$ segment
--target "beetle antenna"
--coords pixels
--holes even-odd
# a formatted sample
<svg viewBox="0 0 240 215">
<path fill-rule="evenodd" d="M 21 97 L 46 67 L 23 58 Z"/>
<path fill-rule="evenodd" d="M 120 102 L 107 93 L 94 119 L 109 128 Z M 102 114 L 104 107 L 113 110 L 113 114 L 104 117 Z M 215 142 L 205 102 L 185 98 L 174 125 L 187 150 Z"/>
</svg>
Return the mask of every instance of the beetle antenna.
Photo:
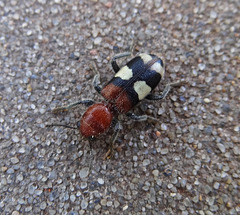
<svg viewBox="0 0 240 215">
<path fill-rule="evenodd" d="M 45 126 L 48 127 L 54 127 L 55 126 L 68 128 L 73 129 L 78 129 L 78 127 L 68 126 L 70 125 L 58 124 L 49 124 Z"/>
</svg>

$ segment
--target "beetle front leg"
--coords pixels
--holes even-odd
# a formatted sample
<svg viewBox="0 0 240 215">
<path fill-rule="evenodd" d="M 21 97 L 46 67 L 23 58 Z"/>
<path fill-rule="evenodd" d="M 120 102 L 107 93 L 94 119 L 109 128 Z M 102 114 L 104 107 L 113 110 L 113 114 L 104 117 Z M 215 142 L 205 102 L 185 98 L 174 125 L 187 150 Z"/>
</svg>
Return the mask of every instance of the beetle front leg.
<svg viewBox="0 0 240 215">
<path fill-rule="evenodd" d="M 65 112 L 68 111 L 76 106 L 80 104 L 85 104 L 83 105 L 89 106 L 95 103 L 93 100 L 81 100 L 76 102 L 75 102 L 65 106 L 57 107 L 52 110 L 53 113 Z"/>
<path fill-rule="evenodd" d="M 95 75 L 93 79 L 92 85 L 93 84 L 95 90 L 100 94 L 101 94 L 101 91 L 102 89 L 100 85 L 100 79 L 99 81 L 100 77 L 100 74 L 97 69 L 96 64 L 93 62 L 92 61 L 90 68 L 91 66 L 91 68 L 93 71 Z"/>
<path fill-rule="evenodd" d="M 114 145 L 117 138 L 118 134 L 121 129 L 121 125 L 119 121 L 114 122 L 117 123 L 114 126 L 114 134 L 113 134 L 111 139 L 109 148 L 107 152 L 104 157 L 104 161 L 106 159 L 109 159 L 113 157 L 114 151 Z"/>
</svg>

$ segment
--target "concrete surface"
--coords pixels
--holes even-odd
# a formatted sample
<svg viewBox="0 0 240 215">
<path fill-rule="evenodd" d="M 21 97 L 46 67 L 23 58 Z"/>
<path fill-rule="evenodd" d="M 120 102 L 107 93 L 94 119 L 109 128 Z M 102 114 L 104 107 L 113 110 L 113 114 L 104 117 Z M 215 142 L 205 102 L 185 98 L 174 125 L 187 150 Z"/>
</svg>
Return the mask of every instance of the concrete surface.
<svg viewBox="0 0 240 215">
<path fill-rule="evenodd" d="M 90 1 L 76 0 L 58 0 L 52 1 L 42 0 L 0 1 L 0 100 L 0 124 L 0 160 L 1 170 L 0 187 L 0 213 L 13 215 L 24 214 L 65 214 L 69 215 L 86 214 L 179 214 L 183 215 L 192 214 L 240 214 L 239 174 L 240 148 L 239 144 L 240 134 L 239 106 L 240 52 L 240 2 L 235 0 L 159 1 L 142 0 L 116 1 L 94 0 Z M 157 53 L 165 59 L 167 76 L 155 91 L 160 94 L 165 84 L 184 78 L 188 83 L 172 90 L 164 101 L 151 102 L 147 100 L 134 109 L 135 113 L 156 117 L 159 121 L 132 123 L 125 116 L 121 116 L 123 128 L 117 140 L 117 147 L 114 159 L 104 161 L 103 157 L 107 150 L 112 131 L 100 137 L 90 141 L 81 137 L 76 130 L 66 129 L 61 127 L 47 128 L 47 124 L 60 123 L 74 126 L 86 109 L 83 105 L 71 112 L 55 115 L 50 110 L 57 106 L 88 98 L 102 101 L 101 97 L 93 90 L 91 83 L 93 74 L 89 67 L 90 61 L 95 61 L 101 74 L 101 83 L 106 83 L 113 75 L 110 63 L 111 57 L 118 52 L 128 50 L 133 36 L 137 42 L 135 52 Z"/>
</svg>

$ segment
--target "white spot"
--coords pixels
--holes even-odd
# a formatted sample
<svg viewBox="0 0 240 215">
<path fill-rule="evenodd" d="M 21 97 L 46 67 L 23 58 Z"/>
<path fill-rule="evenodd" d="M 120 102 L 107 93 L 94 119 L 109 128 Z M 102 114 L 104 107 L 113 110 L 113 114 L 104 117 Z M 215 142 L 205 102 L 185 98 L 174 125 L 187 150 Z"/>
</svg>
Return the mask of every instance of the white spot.
<svg viewBox="0 0 240 215">
<path fill-rule="evenodd" d="M 160 74 L 162 78 L 164 78 L 165 70 L 161 65 L 159 62 L 154 63 L 151 67 L 151 70 L 153 70 Z"/>
<path fill-rule="evenodd" d="M 162 78 L 164 78 L 165 70 L 161 65 L 159 62 L 155 62 L 151 67 L 150 69 L 155 71 L 160 74 Z M 148 54 L 143 53 L 139 55 L 143 61 L 144 63 L 145 64 L 146 64 L 153 59 L 152 56 L 151 56 Z"/>
<path fill-rule="evenodd" d="M 133 74 L 132 69 L 128 68 L 128 66 L 126 66 L 122 67 L 119 71 L 119 72 L 116 73 L 115 77 L 119 77 L 124 80 L 128 80 L 133 77 Z"/>
<path fill-rule="evenodd" d="M 146 64 L 151 60 L 152 60 L 152 57 L 148 54 L 143 53 L 139 55 L 143 61 L 145 65 Z"/>
<path fill-rule="evenodd" d="M 148 86 L 145 81 L 138 81 L 136 82 L 135 82 L 133 87 L 135 91 L 138 95 L 139 100 L 141 100 L 147 96 L 151 91 L 152 90 L 151 87 Z"/>
</svg>

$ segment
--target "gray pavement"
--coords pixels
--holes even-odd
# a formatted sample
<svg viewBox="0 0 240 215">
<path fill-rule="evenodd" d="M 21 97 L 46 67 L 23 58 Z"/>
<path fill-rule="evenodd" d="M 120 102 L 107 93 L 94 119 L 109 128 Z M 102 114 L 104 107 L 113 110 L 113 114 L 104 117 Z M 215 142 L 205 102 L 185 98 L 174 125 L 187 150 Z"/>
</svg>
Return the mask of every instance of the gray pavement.
<svg viewBox="0 0 240 215">
<path fill-rule="evenodd" d="M 178 214 L 182 215 L 193 214 L 207 215 L 216 214 L 240 214 L 240 140 L 240 96 L 239 82 L 240 78 L 240 2 L 235 0 L 162 1 L 138 0 L 125 1 L 85 0 L 61 0 L 49 1 L 45 0 L 5 1 L 0 0 L 0 7 L 0 181 L 0 214 L 8 215 L 29 214 L 64 214 L 69 215 L 92 214 L 152 214 L 163 215 Z M 124 116 L 120 116 L 123 128 L 120 132 L 117 140 L 115 157 L 110 160 L 103 160 L 113 130 L 93 140 L 89 140 L 80 136 L 77 130 L 67 129 L 60 127 L 47 128 L 46 124 L 59 123 L 75 126 L 87 108 L 81 105 L 69 113 L 64 113 L 55 115 L 50 112 L 54 107 L 67 104 L 80 99 L 91 99 L 102 101 L 91 85 L 93 74 L 89 67 L 91 60 L 96 62 L 103 84 L 110 80 L 113 74 L 110 63 L 111 57 L 115 54 L 129 49 L 133 36 L 136 40 L 135 55 L 139 52 L 154 53 L 164 58 L 166 67 L 166 76 L 154 93 L 160 93 L 167 83 L 185 79 L 187 83 L 170 91 L 169 95 L 162 101 L 144 101 L 133 110 L 137 114 L 146 114 L 160 120 L 141 122 L 131 122 Z"/>
</svg>

